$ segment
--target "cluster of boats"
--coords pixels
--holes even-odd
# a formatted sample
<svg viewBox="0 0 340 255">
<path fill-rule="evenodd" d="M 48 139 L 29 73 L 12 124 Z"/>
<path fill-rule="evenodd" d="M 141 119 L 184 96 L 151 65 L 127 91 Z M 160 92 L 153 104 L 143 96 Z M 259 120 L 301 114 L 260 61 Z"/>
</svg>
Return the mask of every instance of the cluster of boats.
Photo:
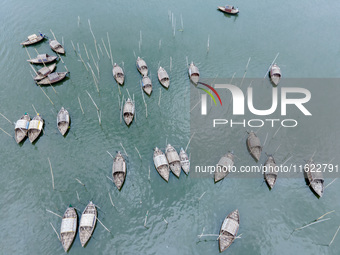
<svg viewBox="0 0 340 255">
<path fill-rule="evenodd" d="M 308 180 L 310 187 L 315 194 L 319 197 L 323 197 L 324 187 L 324 179 L 321 171 L 316 171 L 316 166 L 312 159 L 310 159 L 305 163 L 304 171 Z M 234 164 L 234 154 L 231 152 L 227 152 L 219 161 L 217 165 L 218 166 L 214 177 L 216 183 L 226 177 L 232 168 Z M 276 169 L 276 163 L 273 155 L 267 155 L 267 159 L 264 165 L 265 170 L 264 173 L 264 178 L 266 182 L 270 189 L 272 189 L 276 182 L 278 173 Z M 262 148 L 260 140 L 254 131 L 248 133 L 247 141 L 247 145 L 249 152 L 253 158 L 257 161 L 259 161 L 262 152 Z"/>
<path fill-rule="evenodd" d="M 15 139 L 18 144 L 22 142 L 28 136 L 31 143 L 33 143 L 40 135 L 44 125 L 44 121 L 42 117 L 41 117 L 39 113 L 31 120 L 31 119 L 28 113 L 25 113 L 15 124 Z M 64 136 L 69 129 L 70 117 L 68 111 L 62 107 L 57 116 L 57 126 L 60 133 Z"/>
<path fill-rule="evenodd" d="M 33 69 L 36 75 L 33 79 L 35 80 L 38 85 L 50 85 L 58 82 L 64 79 L 69 72 L 54 72 L 56 67 L 56 63 L 52 64 L 48 66 L 45 64 L 49 64 L 57 60 L 58 56 L 51 56 L 48 54 L 38 54 L 37 57 L 28 60 L 26 60 L 32 64 L 42 64 L 45 66 L 38 70 Z M 32 45 L 42 41 L 47 37 L 39 32 L 39 35 L 33 34 L 27 37 L 29 38 L 20 44 L 26 46 Z M 65 50 L 63 46 L 56 40 L 49 40 L 49 44 L 52 50 L 59 54 L 65 54 Z"/>
<path fill-rule="evenodd" d="M 168 144 L 165 150 L 165 154 L 157 147 L 154 148 L 153 160 L 154 162 L 155 167 L 158 172 L 163 179 L 168 182 L 170 174 L 170 169 L 174 175 L 178 178 L 179 178 L 181 171 L 182 168 L 186 175 L 188 175 L 190 170 L 190 163 L 189 158 L 186 152 L 182 147 L 179 154 L 178 154 L 175 148 L 169 144 Z"/>
<path fill-rule="evenodd" d="M 62 218 L 61 226 L 60 231 L 60 240 L 65 251 L 68 252 L 76 236 L 78 227 L 78 216 L 75 208 L 70 205 L 65 212 Z M 83 248 L 87 243 L 91 237 L 96 225 L 97 219 L 97 210 L 95 204 L 94 205 L 91 200 L 82 213 L 79 225 L 79 239 Z"/>
</svg>

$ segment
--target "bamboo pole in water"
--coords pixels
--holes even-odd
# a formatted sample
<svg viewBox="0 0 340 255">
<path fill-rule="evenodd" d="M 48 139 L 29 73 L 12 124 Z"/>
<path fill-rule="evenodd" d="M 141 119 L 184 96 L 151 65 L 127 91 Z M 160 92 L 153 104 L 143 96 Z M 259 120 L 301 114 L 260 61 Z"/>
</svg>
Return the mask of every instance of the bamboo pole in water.
<svg viewBox="0 0 340 255">
<path fill-rule="evenodd" d="M 53 190 L 55 189 L 54 186 L 55 188 L 54 183 L 54 177 L 52 168 L 51 163 L 49 158 L 48 156 L 48 160 L 51 172 L 52 182 L 52 186 Z"/>
<path fill-rule="evenodd" d="M 79 96 L 78 97 L 79 104 L 82 112 L 83 115 L 84 113 L 81 103 Z"/>
<path fill-rule="evenodd" d="M 86 89 L 85 91 L 89 96 L 95 107 L 96 107 L 97 111 L 99 111 L 99 109 L 95 102 L 90 94 Z"/>
<path fill-rule="evenodd" d="M 12 138 L 14 137 L 1 128 L 0 129 L 1 130 L 6 134 Z"/>
<path fill-rule="evenodd" d="M 105 44 L 103 38 L 101 38 L 104 48 L 109 59 L 110 59 L 110 56 L 107 49 Z"/>
<path fill-rule="evenodd" d="M 90 60 L 87 49 L 85 43 L 83 43 L 84 47 L 88 60 Z"/>
</svg>

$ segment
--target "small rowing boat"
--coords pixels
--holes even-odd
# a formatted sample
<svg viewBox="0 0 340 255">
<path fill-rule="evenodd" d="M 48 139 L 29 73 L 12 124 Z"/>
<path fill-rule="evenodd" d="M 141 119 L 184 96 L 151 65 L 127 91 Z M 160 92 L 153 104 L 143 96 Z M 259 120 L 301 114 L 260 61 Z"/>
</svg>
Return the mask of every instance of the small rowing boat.
<svg viewBox="0 0 340 255">
<path fill-rule="evenodd" d="M 141 76 L 146 76 L 148 73 L 148 69 L 147 65 L 145 61 L 139 57 L 138 56 L 136 63 L 137 68 L 140 73 L 143 75 Z"/>
<path fill-rule="evenodd" d="M 147 76 L 143 76 L 142 81 L 142 87 L 145 93 L 150 96 L 152 92 L 152 84 L 151 79 Z"/>
<path fill-rule="evenodd" d="M 189 76 L 191 80 L 194 84 L 197 84 L 199 80 L 200 73 L 199 72 L 199 68 L 198 70 L 197 65 L 196 67 L 192 61 L 191 63 L 188 70 Z"/>
<path fill-rule="evenodd" d="M 65 212 L 62 218 L 60 233 L 60 240 L 65 251 L 66 253 L 69 250 L 75 238 L 77 230 L 78 217 L 75 208 L 71 207 L 71 204 L 70 206 Z"/>
<path fill-rule="evenodd" d="M 123 69 L 115 63 L 114 62 L 113 71 L 113 75 L 116 81 L 119 85 L 123 85 L 124 83 L 125 76 L 124 75 Z"/>
<path fill-rule="evenodd" d="M 45 38 L 45 35 L 44 35 L 40 33 L 39 35 L 33 34 L 27 37 L 29 38 L 20 44 L 22 45 L 25 46 L 27 46 L 37 43 L 41 41 Z"/>
<path fill-rule="evenodd" d="M 305 170 L 308 179 L 310 188 L 320 197 L 324 196 L 323 195 L 324 189 L 324 180 L 323 176 L 322 171 L 318 170 L 317 166 L 315 164 L 311 158 L 309 161 L 307 161 L 304 167 L 304 172 Z"/>
<path fill-rule="evenodd" d="M 33 64 L 42 64 L 46 63 L 45 64 L 55 61 L 57 58 L 57 56 L 51 56 L 47 54 L 38 54 L 36 58 L 27 60 L 29 62 Z"/>
<path fill-rule="evenodd" d="M 48 85 L 59 82 L 60 81 L 64 79 L 68 73 L 69 72 L 56 72 L 48 74 L 46 78 L 42 79 L 42 80 L 37 82 L 38 85 Z"/>
<path fill-rule="evenodd" d="M 218 10 L 222 11 L 223 12 L 228 14 L 235 15 L 239 13 L 239 12 L 238 8 L 233 7 L 235 6 L 229 5 L 225 5 L 227 6 L 218 6 Z"/>
<path fill-rule="evenodd" d="M 91 200 L 84 210 L 81 217 L 79 227 L 79 236 L 82 247 L 84 247 L 91 237 L 93 232 L 96 225 L 97 217 L 97 210 L 94 204 L 93 204 Z"/>
<path fill-rule="evenodd" d="M 52 50 L 56 52 L 57 53 L 61 54 L 65 54 L 65 50 L 63 46 L 56 40 L 51 40 L 50 39 L 49 44 Z"/>
<path fill-rule="evenodd" d="M 169 178 L 170 171 L 169 169 L 169 165 L 166 157 L 162 151 L 156 147 L 155 146 L 154 152 L 153 159 L 155 167 L 158 172 L 163 179 L 168 182 Z"/>
<path fill-rule="evenodd" d="M 122 156 L 120 152 L 118 152 L 115 158 L 113 163 L 112 170 L 113 181 L 114 183 L 118 189 L 119 190 L 121 190 L 122 187 L 126 177 L 126 165 L 124 157 Z"/>
<path fill-rule="evenodd" d="M 38 138 L 41 133 L 42 127 L 43 129 L 44 122 L 38 112 L 37 115 L 30 121 L 28 129 L 28 136 L 31 143 L 32 143 Z"/>
<path fill-rule="evenodd" d="M 169 165 L 169 166 L 171 170 L 174 174 L 176 176 L 179 178 L 181 172 L 181 168 L 180 159 L 178 154 L 174 147 L 169 144 L 168 144 L 165 151 L 166 157 L 168 161 Z"/>
<path fill-rule="evenodd" d="M 236 210 L 230 213 L 224 220 L 220 230 L 219 241 L 219 246 L 220 252 L 222 252 L 228 248 L 236 238 L 239 227 L 240 220 L 239 217 L 239 213 L 237 209 Z"/>
<path fill-rule="evenodd" d="M 215 183 L 225 178 L 228 174 L 232 168 L 234 164 L 234 154 L 231 152 L 229 152 L 220 159 L 217 165 L 217 169 L 215 172 L 215 177 L 214 175 Z"/>
<path fill-rule="evenodd" d="M 265 166 L 264 177 L 266 181 L 271 190 L 273 188 L 276 182 L 277 177 L 277 173 L 275 170 L 276 164 L 274 159 L 273 156 L 269 155 L 266 162 L 265 161 Z"/>
<path fill-rule="evenodd" d="M 129 126 L 132 122 L 134 117 L 135 111 L 135 106 L 134 101 L 132 101 L 129 97 L 124 104 L 123 113 L 123 117 L 126 124 L 127 125 Z"/>
<path fill-rule="evenodd" d="M 56 67 L 56 63 L 53 64 L 48 66 L 46 66 L 40 69 L 36 72 L 37 74 L 34 78 L 35 81 L 39 81 L 46 77 L 52 72 L 53 72 Z"/>
<path fill-rule="evenodd" d="M 62 107 L 57 116 L 57 124 L 59 132 L 64 136 L 65 135 L 69 128 L 70 119 L 69 112 L 63 107 Z"/>
<path fill-rule="evenodd" d="M 271 80 L 276 87 L 279 83 L 281 78 L 281 73 L 280 68 L 276 65 L 278 64 L 275 64 L 271 66 L 270 73 L 269 73 Z"/>
<path fill-rule="evenodd" d="M 180 159 L 181 166 L 186 175 L 188 175 L 190 170 L 190 163 L 189 158 L 187 154 L 183 148 L 181 148 L 180 153 L 179 155 Z"/>
<path fill-rule="evenodd" d="M 26 112 L 15 124 L 15 139 L 18 144 L 24 140 L 27 135 L 29 126 L 30 118 L 30 117 Z"/>
<path fill-rule="evenodd" d="M 158 77 L 159 81 L 162 85 L 163 86 L 166 88 L 168 88 L 170 83 L 169 75 L 168 74 L 164 68 L 163 67 L 159 67 L 158 72 Z"/>
<path fill-rule="evenodd" d="M 262 148 L 260 140 L 256 135 L 255 132 L 251 131 L 248 136 L 247 141 L 247 145 L 251 155 L 253 156 L 256 161 L 258 161 L 260 158 L 262 150 Z"/>
</svg>

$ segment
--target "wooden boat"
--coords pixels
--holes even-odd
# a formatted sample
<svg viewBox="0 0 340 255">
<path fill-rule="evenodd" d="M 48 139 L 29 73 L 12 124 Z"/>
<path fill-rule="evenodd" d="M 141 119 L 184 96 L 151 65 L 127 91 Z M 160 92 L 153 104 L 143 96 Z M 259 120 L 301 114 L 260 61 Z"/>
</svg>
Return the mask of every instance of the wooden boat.
<svg viewBox="0 0 340 255">
<path fill-rule="evenodd" d="M 220 159 L 217 165 L 217 169 L 215 172 L 215 177 L 214 175 L 215 183 L 221 180 L 227 176 L 234 164 L 234 154 L 229 152 Z"/>
<path fill-rule="evenodd" d="M 59 132 L 64 136 L 65 135 L 69 128 L 70 119 L 69 112 L 63 107 L 62 107 L 57 116 L 57 124 Z"/>
<path fill-rule="evenodd" d="M 225 5 L 227 6 L 218 6 L 218 10 L 219 10 L 225 13 L 235 15 L 239 13 L 239 12 L 238 8 L 234 8 L 236 7 L 229 5 Z"/>
<path fill-rule="evenodd" d="M 123 113 L 123 117 L 126 124 L 127 125 L 129 126 L 132 122 L 134 117 L 135 111 L 135 106 L 134 101 L 132 101 L 129 97 L 124 104 Z"/>
<path fill-rule="evenodd" d="M 147 65 L 145 61 L 139 57 L 138 56 L 136 63 L 137 68 L 140 73 L 144 76 L 146 76 L 148 73 L 148 69 Z"/>
<path fill-rule="evenodd" d="M 191 63 L 188 70 L 189 74 L 189 76 L 191 80 L 194 84 L 197 84 L 198 83 L 200 74 L 199 73 L 199 68 L 198 70 L 197 65 L 196 67 L 192 61 Z"/>
<path fill-rule="evenodd" d="M 169 165 L 166 157 L 162 151 L 156 147 L 155 146 L 154 152 L 153 159 L 155 167 L 158 172 L 163 179 L 168 182 L 169 178 L 170 171 L 169 169 Z"/>
<path fill-rule="evenodd" d="M 174 147 L 169 144 L 168 144 L 165 151 L 165 154 L 169 164 L 169 166 L 172 172 L 179 178 L 181 172 L 181 168 L 180 159 L 178 154 Z"/>
<path fill-rule="evenodd" d="M 265 168 L 264 177 L 266 181 L 271 190 L 274 186 L 277 178 L 277 173 L 275 170 L 276 164 L 274 159 L 273 156 L 269 155 L 266 162 L 265 163 Z"/>
<path fill-rule="evenodd" d="M 42 127 L 43 129 L 44 122 L 42 118 L 40 116 L 38 112 L 37 116 L 36 116 L 30 121 L 28 131 L 28 136 L 31 143 L 32 143 L 38 138 L 41 133 Z"/>
<path fill-rule="evenodd" d="M 220 252 L 222 252 L 228 248 L 236 238 L 239 227 L 240 220 L 239 217 L 239 213 L 237 209 L 236 210 L 232 212 L 227 216 L 223 222 L 220 230 L 219 241 L 219 246 Z"/>
<path fill-rule="evenodd" d="M 95 227 L 97 219 L 97 210 L 94 204 L 93 204 L 91 200 L 84 210 L 81 217 L 79 227 L 79 236 L 82 247 L 84 247 L 91 237 Z"/>
<path fill-rule="evenodd" d="M 181 148 L 179 156 L 180 158 L 180 163 L 182 168 L 186 175 L 187 174 L 188 176 L 190 169 L 190 163 L 187 153 L 185 152 L 183 148 Z"/>
<path fill-rule="evenodd" d="M 269 73 L 271 80 L 273 83 L 273 84 L 277 86 L 279 84 L 281 77 L 281 72 L 279 67 L 275 64 L 271 66 L 270 73 Z"/>
<path fill-rule="evenodd" d="M 116 81 L 119 85 L 123 85 L 124 83 L 125 76 L 124 75 L 123 69 L 115 63 L 114 62 L 113 71 L 113 75 Z"/>
<path fill-rule="evenodd" d="M 320 197 L 324 196 L 323 195 L 324 189 L 324 180 L 323 176 L 322 171 L 318 171 L 318 170 L 315 164 L 311 158 L 310 160 L 306 162 L 304 169 L 304 170 L 306 173 L 309 183 L 309 185 L 314 192 Z"/>
<path fill-rule="evenodd" d="M 168 74 L 164 68 L 160 67 L 159 66 L 158 73 L 158 77 L 159 81 L 162 85 L 163 86 L 166 88 L 168 88 L 170 83 L 169 75 Z"/>
<path fill-rule="evenodd" d="M 53 72 L 56 67 L 56 63 L 53 64 L 48 66 L 46 66 L 42 68 L 37 71 L 37 75 L 34 78 L 35 81 L 39 81 L 46 77 L 52 72 Z"/>
<path fill-rule="evenodd" d="M 47 54 L 38 54 L 36 58 L 27 60 L 29 62 L 33 64 L 41 64 L 46 63 L 44 64 L 49 63 L 55 61 L 57 58 L 57 56 L 51 56 Z"/>
<path fill-rule="evenodd" d="M 60 240 L 65 251 L 66 252 L 69 250 L 75 238 L 77 230 L 78 217 L 75 208 L 71 207 L 69 207 L 65 212 L 62 218 L 60 233 Z"/>
<path fill-rule="evenodd" d="M 48 85 L 59 82 L 60 81 L 64 79 L 68 73 L 69 72 L 56 72 L 48 74 L 48 76 L 40 81 L 37 82 L 38 85 Z"/>
<path fill-rule="evenodd" d="M 49 44 L 52 50 L 56 52 L 57 53 L 61 54 L 65 54 L 65 50 L 63 46 L 56 40 L 49 40 Z"/>
<path fill-rule="evenodd" d="M 151 79 L 147 76 L 143 76 L 142 81 L 142 87 L 145 93 L 150 96 L 152 92 L 152 84 Z"/>
<path fill-rule="evenodd" d="M 40 33 L 39 35 L 33 34 L 29 36 L 28 35 L 28 39 L 22 42 L 21 45 L 26 46 L 31 45 L 37 43 L 41 41 L 45 38 L 45 35 L 44 35 Z"/>
<path fill-rule="evenodd" d="M 123 184 L 125 180 L 126 174 L 126 165 L 124 157 L 122 156 L 120 152 L 118 152 L 114 160 L 112 170 L 113 181 L 116 186 L 119 189 L 117 190 L 121 190 Z"/>
<path fill-rule="evenodd" d="M 251 131 L 248 136 L 247 141 L 247 145 L 251 155 L 253 156 L 256 161 L 258 161 L 260 158 L 262 150 L 262 146 L 261 145 L 260 140 L 253 131 Z"/>
<path fill-rule="evenodd" d="M 30 116 L 26 113 L 15 123 L 15 139 L 18 144 L 22 141 L 23 141 L 26 136 L 27 136 L 29 125 L 30 120 Z"/>
</svg>

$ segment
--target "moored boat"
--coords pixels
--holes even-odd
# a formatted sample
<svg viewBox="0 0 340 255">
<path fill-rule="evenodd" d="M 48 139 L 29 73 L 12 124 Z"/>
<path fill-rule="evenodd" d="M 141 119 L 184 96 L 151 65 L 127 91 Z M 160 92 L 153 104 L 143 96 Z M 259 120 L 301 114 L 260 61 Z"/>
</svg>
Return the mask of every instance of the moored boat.
<svg viewBox="0 0 340 255">
<path fill-rule="evenodd" d="M 21 45 L 26 46 L 31 45 L 37 43 L 41 41 L 45 38 L 45 35 L 44 35 L 40 33 L 39 35 L 33 34 L 29 36 L 28 35 L 28 39 L 22 42 Z"/>
<path fill-rule="evenodd" d="M 79 236 L 82 247 L 84 247 L 91 237 L 93 232 L 96 225 L 97 217 L 97 210 L 94 204 L 93 204 L 91 200 L 84 210 L 81 217 L 79 227 Z"/>
<path fill-rule="evenodd" d="M 311 158 L 309 161 L 307 161 L 304 167 L 304 172 L 305 170 L 308 179 L 310 188 L 320 197 L 322 197 L 324 192 L 324 180 L 323 176 L 322 171 L 318 170 L 317 166 L 315 164 Z"/>
<path fill-rule="evenodd" d="M 248 136 L 247 141 L 247 145 L 251 155 L 253 156 L 256 161 L 258 161 L 260 158 L 262 152 L 262 148 L 260 140 L 256 135 L 255 132 L 251 131 Z"/>
<path fill-rule="evenodd" d="M 214 178 L 215 182 L 215 183 L 221 180 L 226 177 L 232 168 L 234 164 L 234 154 L 231 152 L 229 152 L 220 159 L 217 165 L 217 169 L 216 169 Z"/>
<path fill-rule="evenodd" d="M 182 168 L 186 175 L 187 174 L 188 176 L 190 169 L 190 163 L 189 158 L 187 154 L 183 148 L 181 148 L 179 156 L 180 158 L 180 163 Z"/>
<path fill-rule="evenodd" d="M 61 54 L 65 54 L 65 50 L 63 46 L 56 40 L 51 40 L 50 39 L 49 44 L 52 50 L 56 52 L 57 53 Z"/>
<path fill-rule="evenodd" d="M 47 75 L 47 77 L 37 82 L 38 85 L 48 85 L 59 82 L 60 81 L 64 79 L 68 73 L 69 72 L 55 72 Z"/>
<path fill-rule="evenodd" d="M 69 250 L 75 238 L 77 230 L 77 226 L 78 218 L 75 208 L 71 207 L 71 204 L 70 206 L 65 212 L 62 218 L 60 233 L 60 240 L 65 251 L 66 252 Z"/>
<path fill-rule="evenodd" d="M 64 136 L 68 130 L 69 128 L 70 118 L 69 113 L 63 106 L 59 112 L 58 111 L 57 120 L 57 124 L 59 132 Z"/>
<path fill-rule="evenodd" d="M 145 61 L 139 57 L 138 56 L 136 63 L 137 68 L 140 73 L 143 75 L 141 76 L 146 76 L 148 73 L 148 69 L 147 65 Z"/>
<path fill-rule="evenodd" d="M 150 96 L 152 92 L 152 84 L 151 79 L 147 76 L 143 76 L 142 81 L 142 87 L 145 93 Z"/>
<path fill-rule="evenodd" d="M 278 64 L 275 64 L 271 66 L 269 75 L 270 75 L 271 80 L 273 83 L 273 84 L 277 86 L 279 84 L 281 77 L 281 73 L 280 68 L 276 65 Z"/>
<path fill-rule="evenodd" d="M 28 129 L 28 136 L 31 143 L 32 143 L 38 138 L 41 133 L 42 127 L 43 129 L 44 122 L 38 112 L 36 116 L 30 121 Z"/>
<path fill-rule="evenodd" d="M 26 112 L 15 124 L 15 139 L 18 144 L 24 140 L 27 135 L 29 126 L 30 118 L 30 117 Z"/>
<path fill-rule="evenodd" d="M 154 152 L 153 159 L 155 167 L 158 172 L 163 179 L 168 182 L 170 173 L 169 166 L 167 159 L 165 155 L 159 148 L 155 147 Z"/>
<path fill-rule="evenodd" d="M 159 81 L 162 85 L 163 86 L 166 88 L 168 88 L 170 83 L 169 75 L 168 74 L 164 68 L 163 67 L 159 67 L 158 72 L 158 77 Z"/>
<path fill-rule="evenodd" d="M 113 75 L 116 81 L 119 85 L 123 85 L 124 84 L 124 80 L 125 78 L 123 69 L 115 63 L 114 62 L 113 71 L 112 70 L 113 74 Z"/>
<path fill-rule="evenodd" d="M 199 70 L 192 61 L 191 63 L 188 70 L 189 76 L 191 80 L 194 84 L 197 84 L 199 80 L 199 76 L 200 76 Z"/>
<path fill-rule="evenodd" d="M 273 188 L 276 182 L 277 176 L 277 172 L 275 171 L 276 163 L 273 157 L 274 156 L 269 155 L 265 163 L 265 166 L 264 177 L 266 181 L 271 190 Z"/>
<path fill-rule="evenodd" d="M 239 12 L 238 8 L 233 7 L 235 6 L 229 5 L 225 5 L 227 6 L 218 6 L 218 10 L 219 10 L 225 13 L 234 15 L 239 13 Z"/>
<path fill-rule="evenodd" d="M 122 156 L 120 152 L 118 152 L 115 158 L 113 163 L 112 170 L 113 181 L 114 183 L 118 189 L 119 190 L 121 190 L 122 187 L 126 177 L 126 165 L 124 157 Z"/>
<path fill-rule="evenodd" d="M 132 122 L 134 117 L 135 111 L 135 106 L 134 101 L 133 101 L 129 98 L 128 98 L 125 103 L 123 109 L 123 117 L 126 124 L 127 125 L 129 126 Z"/>
<path fill-rule="evenodd" d="M 181 172 L 181 168 L 180 159 L 178 154 L 174 147 L 169 144 L 168 144 L 165 151 L 165 154 L 169 164 L 169 166 L 171 170 L 174 174 L 176 176 L 179 178 Z"/>
<path fill-rule="evenodd" d="M 56 63 L 52 63 L 54 64 L 48 66 L 44 66 L 44 67 L 40 69 L 36 72 L 37 74 L 34 78 L 35 81 L 39 81 L 46 77 L 52 72 L 53 72 L 56 67 Z"/>
<path fill-rule="evenodd" d="M 236 210 L 232 212 L 227 216 L 223 222 L 220 230 L 219 241 L 219 246 L 220 252 L 222 252 L 228 248 L 236 238 L 239 227 L 240 220 L 238 211 L 236 208 Z"/>
<path fill-rule="evenodd" d="M 57 56 L 51 56 L 47 54 L 38 54 L 36 58 L 27 60 L 29 62 L 33 64 L 42 64 L 46 63 L 45 64 L 55 61 L 57 58 Z"/>
</svg>

